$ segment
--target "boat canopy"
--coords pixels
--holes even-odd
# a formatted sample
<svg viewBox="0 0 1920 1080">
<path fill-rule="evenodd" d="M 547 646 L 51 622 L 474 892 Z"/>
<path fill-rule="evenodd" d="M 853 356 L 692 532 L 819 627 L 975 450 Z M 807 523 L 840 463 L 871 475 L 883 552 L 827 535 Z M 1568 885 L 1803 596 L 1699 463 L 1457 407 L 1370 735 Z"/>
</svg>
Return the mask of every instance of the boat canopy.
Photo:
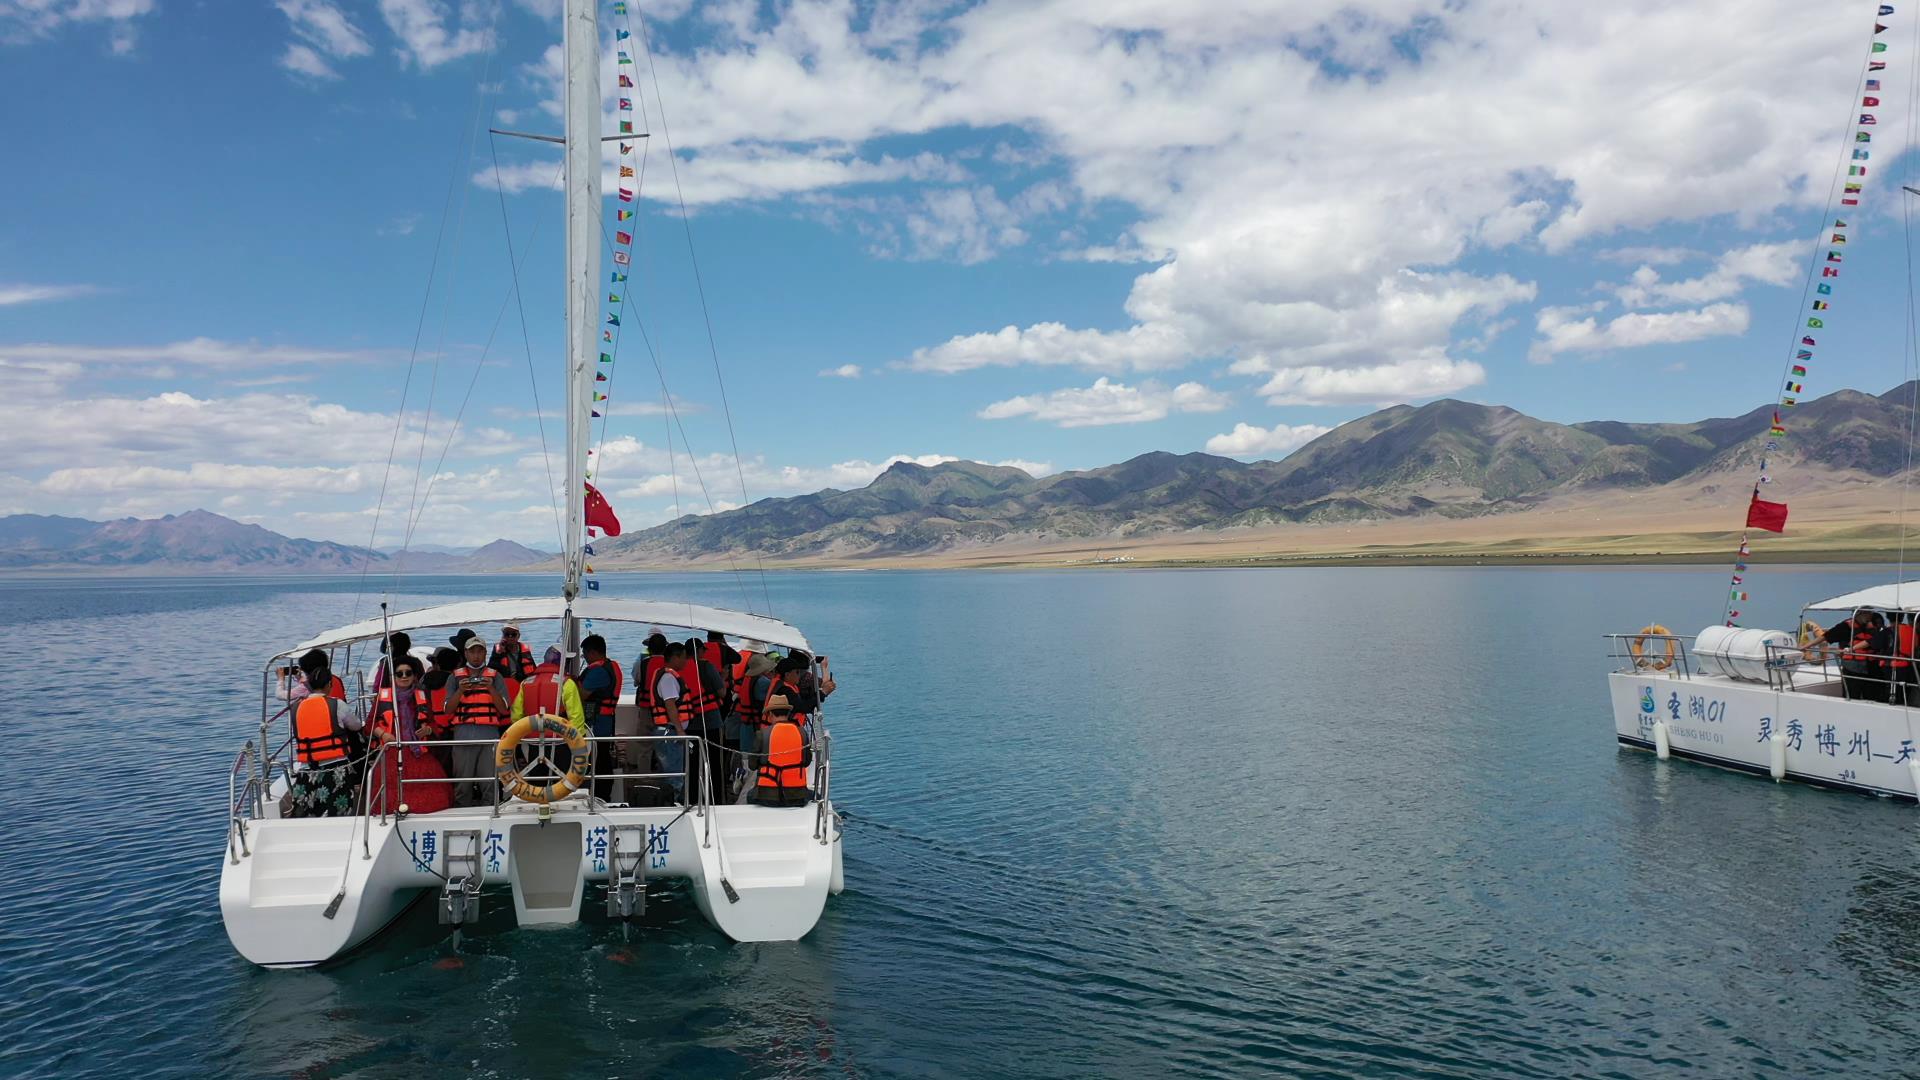
<svg viewBox="0 0 1920 1080">
<path fill-rule="evenodd" d="M 1875 586 L 1845 594 L 1823 601 L 1807 605 L 1807 610 L 1851 610 L 1863 608 L 1896 611 L 1920 611 L 1920 581 L 1905 581 Z"/>
<path fill-rule="evenodd" d="M 718 631 L 734 638 L 753 639 L 791 649 L 811 650 L 800 631 L 788 624 L 765 616 L 674 601 L 581 597 L 570 605 L 577 618 L 612 622 L 639 623 L 701 631 Z M 405 631 L 495 623 L 561 619 L 569 604 L 558 596 L 466 601 L 391 614 L 385 620 L 375 617 L 323 633 L 281 654 L 290 657 L 316 648 L 324 650 L 380 638 L 385 631 Z"/>
</svg>

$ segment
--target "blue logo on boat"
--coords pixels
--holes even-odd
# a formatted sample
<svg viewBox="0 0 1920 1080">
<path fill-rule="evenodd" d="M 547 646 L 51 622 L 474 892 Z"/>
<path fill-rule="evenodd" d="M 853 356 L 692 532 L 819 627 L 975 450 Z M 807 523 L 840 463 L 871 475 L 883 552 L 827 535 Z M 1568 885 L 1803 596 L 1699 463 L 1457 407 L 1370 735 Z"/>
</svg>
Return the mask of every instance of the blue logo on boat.
<svg viewBox="0 0 1920 1080">
<path fill-rule="evenodd" d="M 1640 709 L 1643 714 L 1650 715 L 1654 713 L 1657 707 L 1655 700 L 1650 687 L 1643 687 L 1640 703 Z"/>
</svg>

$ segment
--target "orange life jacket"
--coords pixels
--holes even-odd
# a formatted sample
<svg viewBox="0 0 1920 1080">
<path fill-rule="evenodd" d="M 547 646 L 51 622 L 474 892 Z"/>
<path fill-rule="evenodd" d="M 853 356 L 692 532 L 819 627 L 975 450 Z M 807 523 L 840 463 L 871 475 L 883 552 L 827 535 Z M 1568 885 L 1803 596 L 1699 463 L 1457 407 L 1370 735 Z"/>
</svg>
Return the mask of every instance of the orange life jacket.
<svg viewBox="0 0 1920 1080">
<path fill-rule="evenodd" d="M 524 696 L 523 710 L 526 715 L 542 714 L 563 715 L 562 689 L 565 681 L 570 681 L 560 672 L 560 664 L 540 664 L 521 685 Z"/>
<path fill-rule="evenodd" d="M 522 681 L 537 669 L 531 649 L 523 642 L 515 642 L 511 647 L 504 641 L 495 646 L 488 663 L 506 677 L 516 682 Z"/>
<path fill-rule="evenodd" d="M 458 685 L 458 696 L 454 700 L 453 717 L 454 723 L 504 727 L 509 721 L 509 717 L 501 712 L 494 696 L 492 679 L 499 674 L 489 667 L 477 670 L 463 667 L 454 672 L 449 685 Z M 459 681 L 475 675 L 486 680 L 477 686 L 468 686 Z"/>
<path fill-rule="evenodd" d="M 334 722 L 334 707 L 330 703 L 331 695 L 309 695 L 299 702 L 294 718 L 296 760 L 302 764 L 325 765 L 345 761 L 347 757 L 347 743 Z"/>
<path fill-rule="evenodd" d="M 801 725 L 789 719 L 773 724 L 768 733 L 767 759 L 758 772 L 757 786 L 763 789 L 774 788 L 786 790 L 804 789 L 807 785 L 806 768 L 812 761 L 811 748 L 804 735 Z"/>
<path fill-rule="evenodd" d="M 707 694 L 701 674 L 701 660 L 697 657 L 687 661 L 677 673 L 684 690 L 680 699 L 682 719 L 689 722 L 702 718 L 718 711 L 719 702 Z"/>
<path fill-rule="evenodd" d="M 397 737 L 396 711 L 394 689 L 389 686 L 379 689 L 374 707 L 371 728 L 376 744 Z M 412 692 L 415 709 L 416 738 L 430 738 L 433 729 L 431 705 L 429 695 L 416 687 Z"/>
<path fill-rule="evenodd" d="M 587 671 L 603 665 L 610 667 L 612 683 L 608 696 L 596 703 L 596 712 L 587 718 L 591 721 L 597 718 L 611 721 L 615 716 L 619 697 L 622 691 L 624 675 L 621 665 L 610 659 L 589 662 L 586 666 Z"/>
<path fill-rule="evenodd" d="M 1888 662 L 1889 667 L 1895 669 L 1904 669 L 1909 666 L 1909 662 L 1915 653 L 1915 627 L 1909 623 L 1902 623 L 1897 628 L 1895 657 Z"/>
<path fill-rule="evenodd" d="M 661 677 L 671 672 L 681 683 L 682 689 L 677 701 L 679 721 L 684 724 L 690 722 L 694 715 L 690 710 L 691 695 L 686 686 L 684 676 L 678 671 L 667 668 L 663 657 L 650 657 L 647 666 L 651 673 L 648 679 L 648 699 L 653 725 L 665 727 L 669 722 L 667 710 L 658 693 L 658 685 Z"/>
<path fill-rule="evenodd" d="M 726 671 L 732 690 L 732 710 L 744 717 L 751 707 L 751 681 L 747 678 L 745 673 L 748 664 L 754 654 L 750 652 L 743 652 L 739 661 Z"/>
<path fill-rule="evenodd" d="M 431 708 L 436 716 L 448 716 L 447 699 L 453 684 L 449 675 L 449 681 L 443 682 L 438 688 L 428 691 Z"/>
</svg>

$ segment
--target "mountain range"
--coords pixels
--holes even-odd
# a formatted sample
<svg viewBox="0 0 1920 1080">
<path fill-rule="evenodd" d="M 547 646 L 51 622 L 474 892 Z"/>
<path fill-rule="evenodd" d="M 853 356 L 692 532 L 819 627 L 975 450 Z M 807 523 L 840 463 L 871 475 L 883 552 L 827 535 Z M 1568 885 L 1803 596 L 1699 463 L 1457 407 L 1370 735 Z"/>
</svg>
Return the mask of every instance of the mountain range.
<svg viewBox="0 0 1920 1080">
<path fill-rule="evenodd" d="M 1299 523 L 1331 523 L 1431 515 L 1466 517 L 1530 509 L 1559 496 L 1609 490 L 1751 483 L 1771 427 L 1771 406 L 1735 417 L 1657 424 L 1604 421 L 1564 424 L 1533 418 L 1510 408 L 1446 399 L 1419 406 L 1394 406 L 1344 424 L 1281 460 L 1247 462 L 1201 453 L 1147 453 L 1112 466 L 1036 477 L 1016 468 L 959 461 L 930 466 L 897 462 L 864 488 L 767 499 L 715 515 L 691 516 L 596 544 L 598 564 L 634 566 L 747 555 L 777 559 L 855 559 L 931 553 L 995 544 L 1131 538 L 1153 533 Z M 1845 389 L 1801 405 L 1792 413 L 1791 435 L 1772 456 L 1782 467 L 1813 466 L 1836 473 L 1886 478 L 1908 468 L 1911 382 L 1878 396 Z"/>
<path fill-rule="evenodd" d="M 960 460 L 931 466 L 897 462 L 865 487 L 767 499 L 714 515 L 692 516 L 596 543 L 595 563 L 604 569 L 694 563 L 750 556 L 778 561 L 853 561 L 989 549 L 1002 545 L 1112 540 L 1257 526 L 1483 516 L 1532 509 L 1568 496 L 1658 489 L 1710 494 L 1722 485 L 1750 485 L 1769 435 L 1772 408 L 1690 423 L 1550 422 L 1503 407 L 1448 400 L 1387 408 L 1338 427 L 1281 460 L 1244 461 L 1201 453 L 1147 453 L 1114 465 L 1037 477 L 1016 468 Z M 0 570 L 105 569 L 172 572 L 330 572 L 362 570 L 461 573 L 555 565 L 554 555 L 501 539 L 477 549 L 410 550 L 401 556 L 333 542 L 293 538 L 202 510 L 160 518 L 107 521 L 27 514 L 0 517 Z M 1771 456 L 1780 468 L 1814 467 L 1831 480 L 1888 478 L 1908 469 L 1913 382 L 1876 396 L 1844 389 L 1795 408 L 1788 437 Z"/>
<path fill-rule="evenodd" d="M 399 570 L 412 573 L 465 573 L 521 567 L 549 560 L 553 555 L 502 539 L 463 555 L 440 552 L 408 551 L 403 557 L 332 542 L 293 538 L 203 510 L 153 519 L 127 518 L 103 523 L 77 518 L 27 514 L 0 517 L 0 570 L 108 569 L 183 572 L 356 572 L 368 566 L 389 573 Z"/>
</svg>

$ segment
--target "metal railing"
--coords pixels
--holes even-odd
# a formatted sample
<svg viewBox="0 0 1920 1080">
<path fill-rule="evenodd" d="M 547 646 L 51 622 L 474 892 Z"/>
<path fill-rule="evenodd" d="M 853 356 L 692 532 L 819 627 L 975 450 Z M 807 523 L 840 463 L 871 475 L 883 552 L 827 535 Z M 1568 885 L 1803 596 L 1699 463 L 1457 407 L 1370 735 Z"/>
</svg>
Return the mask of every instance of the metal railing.
<svg viewBox="0 0 1920 1080">
<path fill-rule="evenodd" d="M 1768 669 L 1776 689 L 1795 691 L 1794 676 L 1809 667 L 1818 667 L 1821 685 L 1826 687 L 1839 680 L 1845 700 L 1920 707 L 1920 660 L 1904 655 L 1864 653 L 1830 643 L 1814 642 L 1804 646 L 1768 646 Z"/>
<path fill-rule="evenodd" d="M 1670 678 L 1690 679 L 1694 672 L 1686 638 L 1671 634 L 1616 634 L 1602 635 L 1609 643 L 1609 660 L 1615 662 L 1615 673 L 1633 672 L 1663 674 Z"/>
</svg>

